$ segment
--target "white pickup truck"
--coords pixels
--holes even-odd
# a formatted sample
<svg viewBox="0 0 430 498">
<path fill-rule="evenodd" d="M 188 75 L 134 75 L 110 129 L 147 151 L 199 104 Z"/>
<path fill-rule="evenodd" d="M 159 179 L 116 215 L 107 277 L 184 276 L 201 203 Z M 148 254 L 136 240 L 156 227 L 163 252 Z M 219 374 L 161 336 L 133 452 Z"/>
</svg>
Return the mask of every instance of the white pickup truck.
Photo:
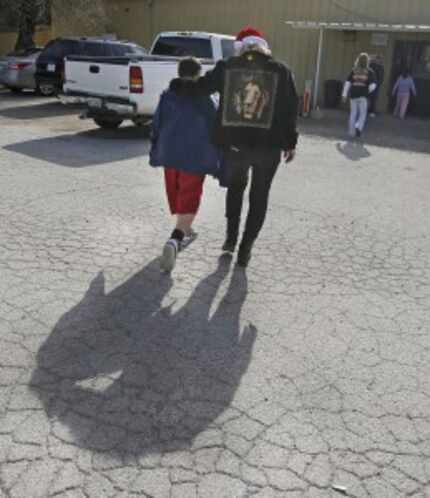
<svg viewBox="0 0 430 498">
<path fill-rule="evenodd" d="M 70 56 L 65 59 L 65 76 L 64 93 L 59 97 L 64 104 L 82 104 L 85 109 L 83 117 L 93 118 L 97 125 L 104 128 L 116 128 L 125 120 L 132 120 L 136 125 L 143 126 L 149 124 L 157 106 L 161 93 L 168 88 L 170 81 L 177 76 L 177 65 L 181 57 L 194 56 L 201 60 L 204 72 L 213 68 L 217 61 L 231 56 L 234 52 L 234 37 L 225 35 L 199 32 L 165 32 L 158 35 L 154 42 L 149 55 L 122 57 L 94 57 Z"/>
</svg>

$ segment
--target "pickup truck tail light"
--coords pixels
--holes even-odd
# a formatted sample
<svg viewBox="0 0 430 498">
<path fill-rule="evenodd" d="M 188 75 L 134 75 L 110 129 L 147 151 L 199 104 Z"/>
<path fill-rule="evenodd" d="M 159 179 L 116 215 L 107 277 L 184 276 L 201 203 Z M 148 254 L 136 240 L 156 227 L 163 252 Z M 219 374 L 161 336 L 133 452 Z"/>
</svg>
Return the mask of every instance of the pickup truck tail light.
<svg viewBox="0 0 430 498">
<path fill-rule="evenodd" d="M 130 92 L 133 93 L 140 94 L 144 93 L 144 88 L 143 73 L 141 67 L 137 66 L 131 66 L 130 69 Z"/>
</svg>

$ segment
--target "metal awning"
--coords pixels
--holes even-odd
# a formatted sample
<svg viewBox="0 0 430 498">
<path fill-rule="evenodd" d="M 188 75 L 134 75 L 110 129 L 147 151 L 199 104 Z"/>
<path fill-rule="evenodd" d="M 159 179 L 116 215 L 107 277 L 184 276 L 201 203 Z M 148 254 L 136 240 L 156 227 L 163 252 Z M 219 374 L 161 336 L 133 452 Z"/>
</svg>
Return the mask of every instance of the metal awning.
<svg viewBox="0 0 430 498">
<path fill-rule="evenodd" d="M 318 54 L 317 58 L 313 97 L 313 109 L 317 107 L 318 102 L 321 65 L 325 31 L 354 31 L 382 33 L 430 33 L 430 25 L 402 24 L 373 23 L 363 22 L 328 22 L 306 21 L 284 21 L 286 25 L 296 29 L 319 30 Z"/>
<path fill-rule="evenodd" d="M 317 30 L 322 29 L 340 31 L 364 31 L 387 32 L 418 33 L 423 33 L 430 32 L 430 25 L 400 24 L 375 23 L 359 22 L 327 22 L 305 21 L 285 21 L 285 24 L 297 29 L 306 29 Z"/>
</svg>

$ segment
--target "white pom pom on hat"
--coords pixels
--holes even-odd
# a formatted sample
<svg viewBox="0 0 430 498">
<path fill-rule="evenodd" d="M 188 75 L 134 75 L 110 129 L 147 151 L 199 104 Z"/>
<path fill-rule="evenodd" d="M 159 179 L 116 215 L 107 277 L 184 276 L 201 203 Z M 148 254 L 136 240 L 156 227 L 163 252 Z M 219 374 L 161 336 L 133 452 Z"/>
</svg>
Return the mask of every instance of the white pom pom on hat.
<svg viewBox="0 0 430 498">
<path fill-rule="evenodd" d="M 235 44 L 235 48 L 238 53 L 248 46 L 255 45 L 260 47 L 264 50 L 268 51 L 270 48 L 268 43 L 265 39 L 264 34 L 260 31 L 250 26 L 244 28 L 237 34 Z"/>
</svg>

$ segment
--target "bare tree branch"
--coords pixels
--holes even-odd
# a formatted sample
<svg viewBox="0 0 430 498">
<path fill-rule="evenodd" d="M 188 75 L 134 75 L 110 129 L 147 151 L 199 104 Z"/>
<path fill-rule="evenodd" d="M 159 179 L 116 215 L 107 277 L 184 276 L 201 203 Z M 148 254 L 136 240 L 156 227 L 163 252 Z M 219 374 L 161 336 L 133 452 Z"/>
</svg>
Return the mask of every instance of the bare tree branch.
<svg viewBox="0 0 430 498">
<path fill-rule="evenodd" d="M 50 16 L 50 0 L 0 0 L 0 11 L 3 22 L 3 27 L 11 30 L 18 29 L 18 36 L 16 44 L 16 49 L 28 48 L 34 46 L 34 37 L 36 26 L 42 23 L 48 23 Z"/>
<path fill-rule="evenodd" d="M 99 35 L 108 31 L 111 24 L 107 15 L 104 0 L 0 0 L 0 17 L 5 20 L 6 27 L 19 30 L 16 45 L 17 50 L 35 46 L 34 38 L 37 25 L 49 23 L 54 17 L 56 34 L 65 35 Z"/>
</svg>

